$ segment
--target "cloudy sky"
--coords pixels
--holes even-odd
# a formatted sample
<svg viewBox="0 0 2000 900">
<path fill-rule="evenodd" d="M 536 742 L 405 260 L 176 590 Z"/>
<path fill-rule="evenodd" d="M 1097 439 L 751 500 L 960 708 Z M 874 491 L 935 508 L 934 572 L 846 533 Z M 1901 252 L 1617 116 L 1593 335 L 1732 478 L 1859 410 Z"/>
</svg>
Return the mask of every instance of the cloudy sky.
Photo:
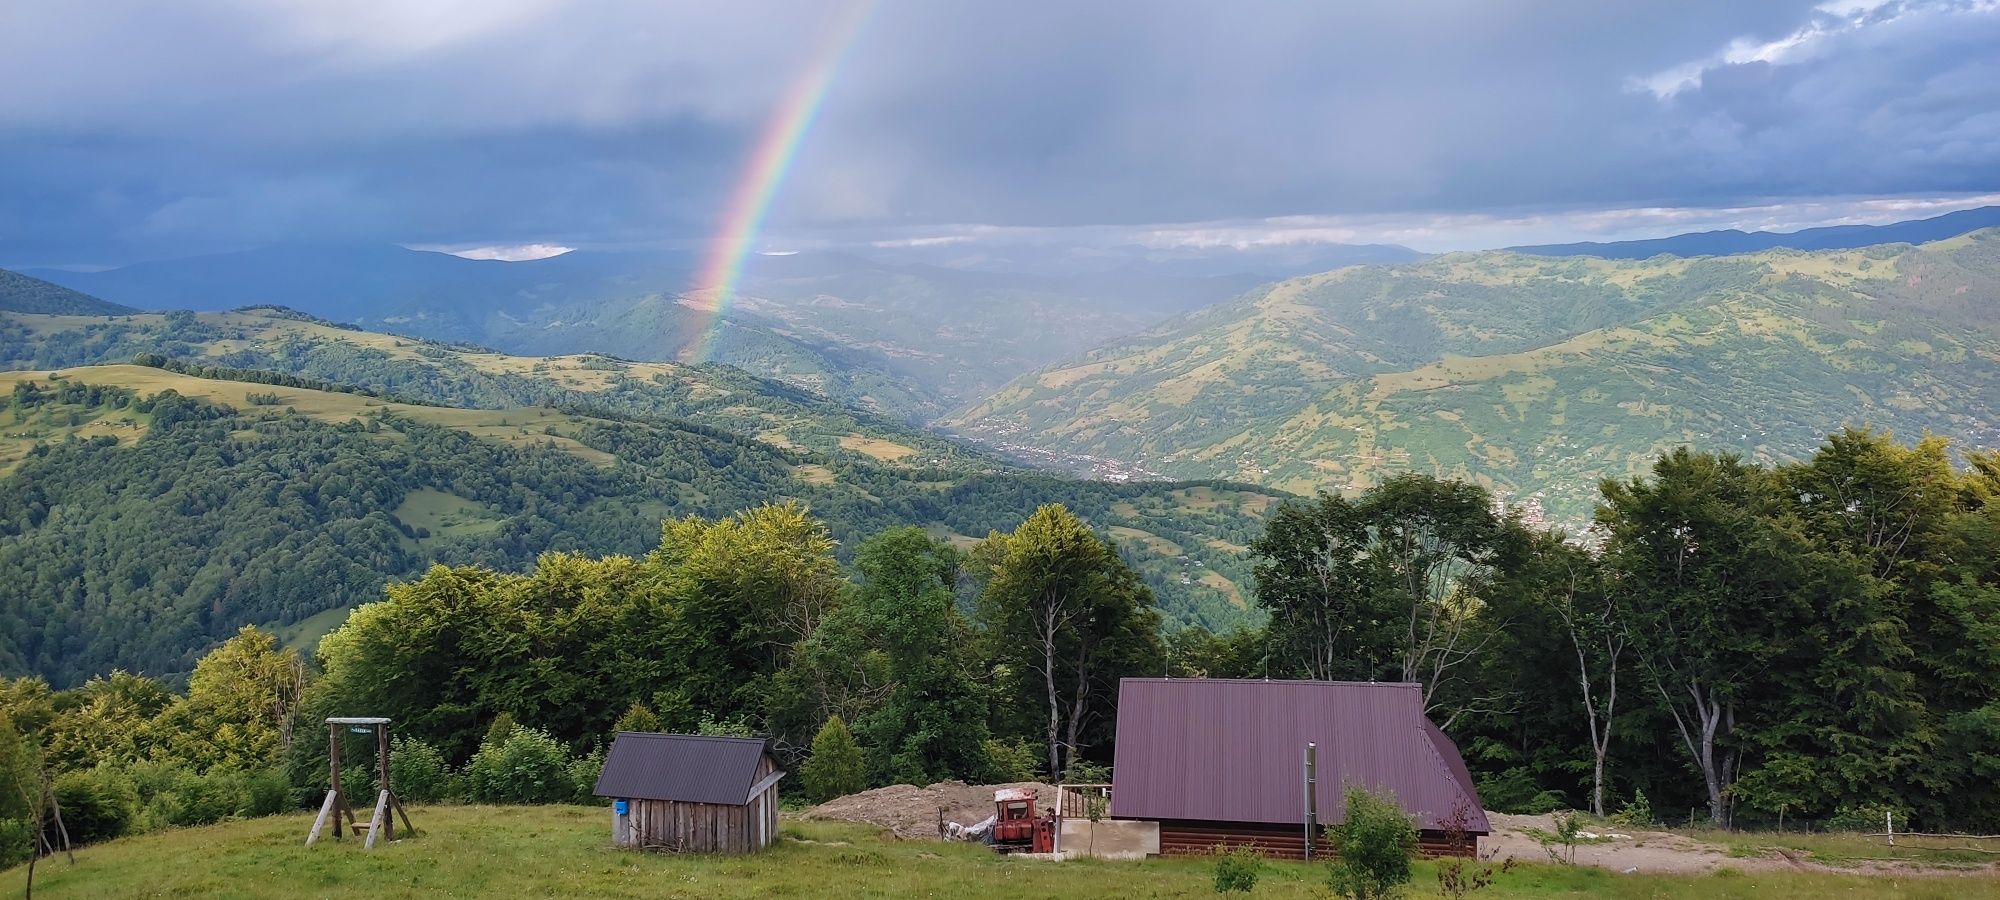
<svg viewBox="0 0 2000 900">
<path fill-rule="evenodd" d="M 366 240 L 455 247 L 610 246 L 699 241 L 713 232 L 767 122 L 845 16 L 863 15 L 771 208 L 763 244 L 966 242 L 1025 237 L 1205 247 L 1301 242 L 1397 242 L 1424 249 L 1656 235 L 1713 226 L 1784 227 L 1911 218 L 1993 201 L 2000 190 L 2000 0 L 1791 0 L 1275 2 L 881 0 L 875 3 L 490 0 L 17 0 L 0 5 L 0 264 L 100 264 L 293 240 Z"/>
</svg>

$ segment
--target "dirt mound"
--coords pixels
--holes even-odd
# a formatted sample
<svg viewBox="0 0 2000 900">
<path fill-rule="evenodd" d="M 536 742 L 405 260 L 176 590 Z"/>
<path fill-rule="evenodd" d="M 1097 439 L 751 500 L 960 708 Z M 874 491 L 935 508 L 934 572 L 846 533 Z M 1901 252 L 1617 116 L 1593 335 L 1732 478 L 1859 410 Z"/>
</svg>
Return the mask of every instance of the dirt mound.
<svg viewBox="0 0 2000 900">
<path fill-rule="evenodd" d="M 879 826 L 904 839 L 937 839 L 941 811 L 945 821 L 969 826 L 994 814 L 994 792 L 1005 788 L 1031 788 L 1039 791 L 1039 804 L 1045 808 L 1053 808 L 1055 788 L 1047 784 L 1028 782 L 993 785 L 969 785 L 954 780 L 923 787 L 908 785 L 891 785 L 836 799 L 804 811 L 802 819 L 859 822 Z"/>
</svg>

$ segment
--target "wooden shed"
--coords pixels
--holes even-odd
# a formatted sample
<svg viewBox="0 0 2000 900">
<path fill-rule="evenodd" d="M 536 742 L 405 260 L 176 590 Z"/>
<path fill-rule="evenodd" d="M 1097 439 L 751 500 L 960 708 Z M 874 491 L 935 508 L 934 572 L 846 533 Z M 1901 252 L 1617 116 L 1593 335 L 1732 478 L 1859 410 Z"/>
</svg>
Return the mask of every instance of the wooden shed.
<svg viewBox="0 0 2000 900">
<path fill-rule="evenodd" d="M 617 847 L 677 851 L 741 853 L 762 849 L 776 840 L 778 808 L 777 785 L 784 775 L 771 756 L 767 740 L 742 738 L 632 732 L 620 732 L 615 738 L 593 793 L 613 800 L 613 842 Z"/>
</svg>

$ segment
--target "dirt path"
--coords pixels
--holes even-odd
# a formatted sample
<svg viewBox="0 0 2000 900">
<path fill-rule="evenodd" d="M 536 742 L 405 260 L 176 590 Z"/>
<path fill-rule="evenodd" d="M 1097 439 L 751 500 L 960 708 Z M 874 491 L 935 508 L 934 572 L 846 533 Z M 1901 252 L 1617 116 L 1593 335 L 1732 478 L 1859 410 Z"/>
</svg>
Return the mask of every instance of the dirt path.
<svg viewBox="0 0 2000 900">
<path fill-rule="evenodd" d="M 1727 848 L 1669 832 L 1609 829 L 1593 832 L 1600 839 L 1576 845 L 1573 862 L 1619 872 L 1703 874 L 1725 867 L 1746 871 L 1808 871 L 1833 873 L 1944 877 L 2000 877 L 2000 865 L 1975 868 L 1932 866 L 1915 863 L 1866 862 L 1850 866 L 1833 866 L 1811 860 L 1805 852 L 1773 848 L 1756 857 L 1731 857 Z M 1479 854 L 1497 859 L 1513 858 L 1526 862 L 1549 862 L 1551 857 L 1529 829 L 1554 833 L 1552 817 L 1487 813 L 1494 832 L 1479 841 Z"/>
</svg>

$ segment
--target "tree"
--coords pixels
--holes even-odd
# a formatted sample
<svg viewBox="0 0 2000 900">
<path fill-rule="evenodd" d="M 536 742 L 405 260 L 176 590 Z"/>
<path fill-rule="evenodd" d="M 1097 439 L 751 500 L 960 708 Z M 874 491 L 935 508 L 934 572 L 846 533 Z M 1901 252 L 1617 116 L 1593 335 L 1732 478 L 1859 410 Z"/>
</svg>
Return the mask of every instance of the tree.
<svg viewBox="0 0 2000 900">
<path fill-rule="evenodd" d="M 1250 551 L 1262 559 L 1255 568 L 1257 602 L 1272 615 L 1268 629 L 1270 651 L 1283 671 L 1298 670 L 1311 679 L 1372 679 L 1395 659 L 1398 610 L 1379 582 L 1380 570 L 1369 564 L 1369 532 L 1361 510 L 1342 497 L 1323 493 L 1309 504 L 1285 503 L 1273 514 L 1263 535 L 1251 544 Z"/>
<path fill-rule="evenodd" d="M 1615 587 L 1607 584 L 1602 566 L 1585 551 L 1564 541 L 1559 534 L 1545 533 L 1534 536 L 1527 567 L 1534 571 L 1528 577 L 1539 581 L 1544 591 L 1541 599 L 1560 624 L 1574 657 L 1574 670 L 1592 755 L 1591 808 L 1594 815 L 1606 816 L 1606 763 L 1612 739 L 1618 700 L 1618 676 L 1630 638 L 1619 616 Z"/>
<path fill-rule="evenodd" d="M 1043 734 L 1051 773 L 1061 773 L 1080 751 L 1086 731 L 1115 701 L 1116 678 L 1134 671 L 1157 671 L 1162 654 L 1151 596 L 1109 546 L 1059 503 L 1039 507 L 1012 535 L 989 537 L 984 558 L 996 560 L 979 599 L 979 613 L 998 658 L 1032 677 L 1020 685 L 1043 708 Z"/>
<path fill-rule="evenodd" d="M 989 768 L 984 745 L 988 738 L 986 697 L 974 678 L 973 636 L 956 609 L 953 589 L 958 569 L 958 553 L 918 528 L 906 527 L 885 531 L 860 546 L 856 563 L 862 579 L 855 596 L 861 620 L 885 657 L 891 686 L 885 700 L 863 720 L 862 729 L 879 761 L 875 767 L 882 782 L 928 783 L 949 778 L 978 778 Z"/>
<path fill-rule="evenodd" d="M 1740 749 L 1732 739 L 1741 705 L 1752 695 L 1765 662 L 1783 652 L 1788 640 L 1791 557 L 1777 547 L 1779 538 L 1763 517 L 1772 499 L 1767 474 L 1729 455 L 1697 453 L 1681 447 L 1655 461 L 1651 480 L 1605 481 L 1596 521 L 1606 531 L 1605 558 L 1620 574 L 1618 615 L 1628 628 L 1636 660 L 1671 718 L 1702 783 L 1712 823 L 1727 825 L 1729 791 L 1740 771 Z"/>
<path fill-rule="evenodd" d="M 1482 581 L 1503 565 L 1521 537 L 1518 527 L 1494 514 L 1489 493 L 1475 485 L 1407 472 L 1368 490 L 1356 508 L 1369 530 L 1368 559 L 1380 572 L 1404 617 L 1400 665 L 1400 680 L 1422 683 L 1427 714 L 1437 711 L 1440 699 L 1505 624 L 1482 620 L 1478 595 Z M 1492 699 L 1483 697 L 1463 702 L 1440 723 L 1446 728 L 1467 707 Z"/>
<path fill-rule="evenodd" d="M 809 799 L 821 803 L 861 791 L 866 785 L 862 752 L 844 721 L 836 716 L 827 720 L 812 741 L 812 752 L 800 770 L 801 779 Z"/>
<path fill-rule="evenodd" d="M 246 625 L 236 635 L 200 659 L 190 677 L 187 697 L 168 707 L 155 731 L 155 737 L 173 756 L 194 763 L 199 769 L 217 765 L 243 769 L 261 768 L 277 763 L 289 749 L 293 728 L 305 685 L 304 667 L 295 649 L 279 649 L 274 635 Z"/>
</svg>

